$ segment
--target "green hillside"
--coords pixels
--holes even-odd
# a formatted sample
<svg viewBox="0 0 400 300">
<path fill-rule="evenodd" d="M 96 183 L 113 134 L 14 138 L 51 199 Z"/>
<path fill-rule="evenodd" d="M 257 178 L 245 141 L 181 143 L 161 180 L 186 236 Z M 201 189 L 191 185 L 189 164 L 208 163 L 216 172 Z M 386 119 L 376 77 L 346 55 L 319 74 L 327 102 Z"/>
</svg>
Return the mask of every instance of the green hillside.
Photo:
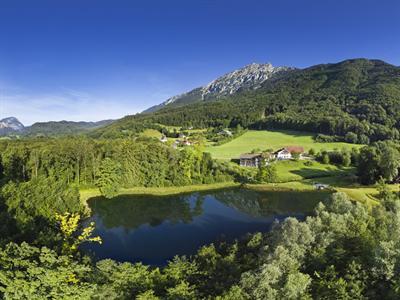
<svg viewBox="0 0 400 300">
<path fill-rule="evenodd" d="M 234 158 L 239 158 L 240 154 L 243 153 L 250 152 L 255 149 L 259 149 L 263 150 L 268 149 L 276 149 L 292 145 L 296 145 L 304 147 L 305 151 L 307 151 L 312 148 L 317 151 L 322 150 L 320 149 L 328 150 L 357 147 L 362 146 L 353 144 L 339 142 L 331 143 L 318 143 L 314 141 L 312 134 L 304 132 L 290 131 L 258 131 L 250 130 L 237 138 L 225 144 L 218 146 L 210 146 L 205 149 L 211 154 L 213 158 L 226 160 Z"/>
<path fill-rule="evenodd" d="M 242 127 L 259 129 L 264 128 L 287 129 L 336 135 L 344 137 L 348 132 L 353 132 L 360 143 L 367 143 L 372 140 L 399 139 L 400 117 L 400 68 L 378 60 L 354 59 L 334 64 L 324 64 L 292 72 L 276 80 L 266 81 L 262 87 L 256 90 L 240 92 L 226 97 L 217 101 L 200 102 L 174 108 L 165 107 L 157 112 L 126 117 L 110 125 L 96 131 L 95 135 L 111 137 L 126 132 L 130 133 L 141 130 L 148 124 L 158 123 L 177 126 L 212 127 L 236 127 L 239 123 Z"/>
</svg>

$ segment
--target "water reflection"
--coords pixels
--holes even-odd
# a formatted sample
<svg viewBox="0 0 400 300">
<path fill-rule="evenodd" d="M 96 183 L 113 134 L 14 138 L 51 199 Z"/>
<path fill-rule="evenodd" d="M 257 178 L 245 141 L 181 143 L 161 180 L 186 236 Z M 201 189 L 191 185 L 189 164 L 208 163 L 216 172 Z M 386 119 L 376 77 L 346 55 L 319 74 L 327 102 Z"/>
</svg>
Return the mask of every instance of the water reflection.
<svg viewBox="0 0 400 300">
<path fill-rule="evenodd" d="M 237 188 L 212 191 L 162 197 L 145 195 L 141 196 L 121 196 L 111 199 L 95 198 L 88 201 L 94 215 L 88 220 L 96 222 L 96 233 L 102 237 L 104 243 L 100 245 L 89 245 L 85 248 L 93 251 L 97 258 L 111 258 L 122 261 L 141 261 L 145 263 L 159 265 L 163 264 L 175 255 L 189 255 L 195 253 L 200 246 L 219 240 L 229 240 L 240 237 L 249 232 L 267 231 L 275 219 L 283 219 L 289 216 L 301 218 L 310 213 L 318 202 L 326 198 L 327 194 L 320 192 L 260 192 Z"/>
</svg>

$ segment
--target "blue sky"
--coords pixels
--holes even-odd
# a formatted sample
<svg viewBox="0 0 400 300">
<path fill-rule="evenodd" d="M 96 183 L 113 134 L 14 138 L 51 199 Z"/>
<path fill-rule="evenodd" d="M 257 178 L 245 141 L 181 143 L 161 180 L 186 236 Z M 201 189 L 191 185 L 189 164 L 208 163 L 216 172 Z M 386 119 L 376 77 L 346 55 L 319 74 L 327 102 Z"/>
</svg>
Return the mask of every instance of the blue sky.
<svg viewBox="0 0 400 300">
<path fill-rule="evenodd" d="M 107 0 L 0 0 L 0 117 L 15 116 L 26 124 L 49 120 L 97 120 L 120 117 L 139 112 L 172 96 L 202 85 L 225 73 L 253 62 L 305 67 L 315 64 L 340 61 L 349 58 L 361 57 L 381 59 L 400 66 L 400 1 L 371 0 L 276 0 L 272 1 L 250 0 L 145 0 L 139 1 Z"/>
</svg>

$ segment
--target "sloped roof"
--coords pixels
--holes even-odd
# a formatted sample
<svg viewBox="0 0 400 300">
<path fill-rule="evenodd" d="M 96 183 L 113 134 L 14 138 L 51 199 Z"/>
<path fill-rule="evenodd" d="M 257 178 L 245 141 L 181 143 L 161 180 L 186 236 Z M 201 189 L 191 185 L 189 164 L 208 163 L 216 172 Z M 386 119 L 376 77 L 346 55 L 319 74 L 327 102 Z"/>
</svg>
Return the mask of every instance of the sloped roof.
<svg viewBox="0 0 400 300">
<path fill-rule="evenodd" d="M 285 148 L 280 148 L 282 149 L 278 149 L 278 150 L 274 152 L 274 154 L 278 154 L 282 152 L 286 152 L 291 153 Z"/>
<path fill-rule="evenodd" d="M 300 146 L 289 146 L 285 147 L 286 150 L 292 153 L 302 153 L 304 152 L 304 148 Z"/>
<path fill-rule="evenodd" d="M 252 159 L 257 157 L 261 157 L 261 153 L 245 153 L 240 155 L 240 159 Z"/>
</svg>

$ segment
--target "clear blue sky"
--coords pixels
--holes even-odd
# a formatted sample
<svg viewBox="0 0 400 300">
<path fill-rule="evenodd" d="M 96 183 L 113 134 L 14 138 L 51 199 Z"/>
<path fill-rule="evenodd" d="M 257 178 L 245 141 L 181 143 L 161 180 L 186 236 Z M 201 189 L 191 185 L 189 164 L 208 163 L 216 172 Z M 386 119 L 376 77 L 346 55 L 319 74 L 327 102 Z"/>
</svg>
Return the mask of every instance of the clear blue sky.
<svg viewBox="0 0 400 300">
<path fill-rule="evenodd" d="M 138 112 L 169 97 L 207 83 L 220 75 L 253 62 L 269 62 L 277 66 L 283 65 L 306 67 L 315 64 L 340 61 L 349 58 L 361 57 L 381 59 L 400 66 L 400 1 L 371 0 L 279 0 L 267 1 L 245 0 L 241 1 L 231 0 L 145 0 L 139 1 L 105 0 L 0 0 L 0 117 L 15 116 L 28 125 L 36 121 L 55 120 L 96 120 L 120 117 Z"/>
</svg>

